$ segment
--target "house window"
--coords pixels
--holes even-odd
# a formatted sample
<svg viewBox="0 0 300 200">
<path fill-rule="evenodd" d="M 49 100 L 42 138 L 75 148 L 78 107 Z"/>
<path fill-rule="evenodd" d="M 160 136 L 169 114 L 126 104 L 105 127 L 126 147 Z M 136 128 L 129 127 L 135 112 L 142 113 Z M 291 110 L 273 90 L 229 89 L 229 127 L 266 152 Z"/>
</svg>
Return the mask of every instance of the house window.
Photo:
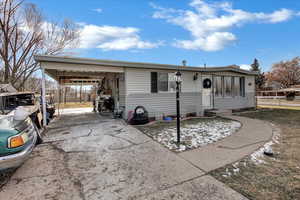
<svg viewBox="0 0 300 200">
<path fill-rule="evenodd" d="M 240 96 L 245 97 L 245 77 L 240 77 Z"/>
<path fill-rule="evenodd" d="M 241 77 L 223 76 L 215 76 L 214 79 L 214 91 L 215 97 L 227 97 L 240 96 L 245 97 L 245 77 Z"/>
<path fill-rule="evenodd" d="M 158 91 L 167 92 L 168 90 L 168 73 L 158 73 Z"/>
<path fill-rule="evenodd" d="M 176 90 L 176 83 L 174 79 L 174 73 L 158 72 L 151 72 L 151 93 L 164 92 L 172 91 L 171 92 L 177 91 Z"/>
<path fill-rule="evenodd" d="M 233 77 L 233 96 L 240 96 L 240 77 Z"/>
<path fill-rule="evenodd" d="M 175 92 L 176 90 L 176 83 L 174 77 L 174 73 L 170 73 L 168 74 L 169 86 L 169 91 L 171 92 Z"/>
<path fill-rule="evenodd" d="M 222 82 L 223 78 L 221 76 L 218 76 L 214 77 L 214 92 L 216 97 L 222 97 L 223 95 L 223 82 L 222 84 L 223 80 Z"/>
<path fill-rule="evenodd" d="M 226 76 L 224 78 L 224 87 L 225 85 L 224 89 L 224 93 L 226 97 L 232 96 L 232 77 Z"/>
<path fill-rule="evenodd" d="M 151 72 L 151 93 L 157 93 L 158 92 L 158 88 L 157 85 L 158 87 L 157 81 L 158 77 L 158 73 L 156 72 Z"/>
</svg>

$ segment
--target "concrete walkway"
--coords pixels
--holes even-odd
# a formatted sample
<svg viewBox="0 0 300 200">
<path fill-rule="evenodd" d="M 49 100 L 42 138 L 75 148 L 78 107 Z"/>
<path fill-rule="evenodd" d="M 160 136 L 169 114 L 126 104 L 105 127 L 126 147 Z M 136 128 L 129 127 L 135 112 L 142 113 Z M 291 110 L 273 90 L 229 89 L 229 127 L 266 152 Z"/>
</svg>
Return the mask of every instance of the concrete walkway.
<svg viewBox="0 0 300 200">
<path fill-rule="evenodd" d="M 62 115 L 61 118 L 50 124 L 44 144 L 37 147 L 29 160 L 20 167 L 10 180 L 0 191 L 0 199 L 22 200 L 37 199 L 87 200 L 107 200 L 132 199 L 143 200 L 147 199 L 182 200 L 190 199 L 213 200 L 247 200 L 243 196 L 207 174 L 207 172 L 237 160 L 250 153 L 267 141 L 272 136 L 272 130 L 268 125 L 260 121 L 241 117 L 230 117 L 242 122 L 243 126 L 241 130 L 233 135 L 217 143 L 198 149 L 178 154 L 170 151 L 140 132 L 132 126 L 128 126 L 120 120 L 109 119 L 93 113 Z"/>
<path fill-rule="evenodd" d="M 229 115 L 224 116 L 224 117 L 239 121 L 243 124 L 240 130 L 230 136 L 223 139 L 215 143 L 207 145 L 207 146 L 193 150 L 180 153 L 179 152 L 179 156 L 205 172 L 208 172 L 226 165 L 237 161 L 250 154 L 261 147 L 267 142 L 271 140 L 273 134 L 272 127 L 266 122 L 259 120 L 244 117 Z"/>
</svg>

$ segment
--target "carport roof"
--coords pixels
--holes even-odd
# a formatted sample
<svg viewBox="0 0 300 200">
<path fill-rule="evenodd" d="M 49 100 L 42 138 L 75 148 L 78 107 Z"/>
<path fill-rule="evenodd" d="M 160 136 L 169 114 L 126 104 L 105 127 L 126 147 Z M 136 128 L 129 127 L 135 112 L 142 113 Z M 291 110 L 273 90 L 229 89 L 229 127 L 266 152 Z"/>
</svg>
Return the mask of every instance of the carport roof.
<svg viewBox="0 0 300 200">
<path fill-rule="evenodd" d="M 176 70 L 178 67 L 182 71 L 208 72 L 220 72 L 227 71 L 236 72 L 249 75 L 257 75 L 257 72 L 254 72 L 246 70 L 240 69 L 240 67 L 236 65 L 232 65 L 221 67 L 203 67 L 185 66 L 179 65 L 159 64 L 153 63 L 131 62 L 126 61 L 108 60 L 100 59 L 82 58 L 78 57 L 60 56 L 40 55 L 36 55 L 35 60 L 41 63 L 45 62 L 50 63 L 55 63 L 76 64 L 80 64 L 94 66 L 118 67 L 133 68 L 157 69 L 169 69 Z M 47 69 L 47 66 L 43 66 L 43 68 Z M 58 66 L 56 70 L 61 70 Z"/>
</svg>

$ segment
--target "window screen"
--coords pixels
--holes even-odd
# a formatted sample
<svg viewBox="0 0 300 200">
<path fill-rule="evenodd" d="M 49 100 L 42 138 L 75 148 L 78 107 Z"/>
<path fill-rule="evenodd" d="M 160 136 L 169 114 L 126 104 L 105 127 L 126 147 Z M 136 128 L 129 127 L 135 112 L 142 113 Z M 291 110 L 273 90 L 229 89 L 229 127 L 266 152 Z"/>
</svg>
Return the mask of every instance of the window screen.
<svg viewBox="0 0 300 200">
<path fill-rule="evenodd" d="M 158 91 L 160 91 L 167 92 L 168 90 L 168 73 L 158 73 Z"/>
<path fill-rule="evenodd" d="M 218 76 L 214 77 L 214 92 L 216 97 L 220 97 L 224 95 L 223 94 L 222 84 L 223 86 L 222 82 L 222 78 L 221 76 Z"/>
<path fill-rule="evenodd" d="M 240 96 L 240 77 L 234 77 L 233 86 L 233 95 L 236 96 Z"/>
<path fill-rule="evenodd" d="M 225 92 L 225 96 L 232 96 L 232 77 L 225 76 L 224 79 L 225 86 L 224 88 Z"/>
</svg>

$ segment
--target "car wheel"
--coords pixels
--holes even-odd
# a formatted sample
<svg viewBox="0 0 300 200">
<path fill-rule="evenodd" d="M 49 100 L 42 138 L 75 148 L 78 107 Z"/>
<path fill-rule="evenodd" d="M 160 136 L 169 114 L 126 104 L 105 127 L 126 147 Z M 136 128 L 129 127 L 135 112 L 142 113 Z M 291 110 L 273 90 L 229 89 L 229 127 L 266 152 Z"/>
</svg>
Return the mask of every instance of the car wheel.
<svg viewBox="0 0 300 200">
<path fill-rule="evenodd" d="M 42 135 L 40 131 L 34 123 L 33 125 L 37 134 L 37 138 L 36 145 L 42 144 L 43 142 Z"/>
</svg>

